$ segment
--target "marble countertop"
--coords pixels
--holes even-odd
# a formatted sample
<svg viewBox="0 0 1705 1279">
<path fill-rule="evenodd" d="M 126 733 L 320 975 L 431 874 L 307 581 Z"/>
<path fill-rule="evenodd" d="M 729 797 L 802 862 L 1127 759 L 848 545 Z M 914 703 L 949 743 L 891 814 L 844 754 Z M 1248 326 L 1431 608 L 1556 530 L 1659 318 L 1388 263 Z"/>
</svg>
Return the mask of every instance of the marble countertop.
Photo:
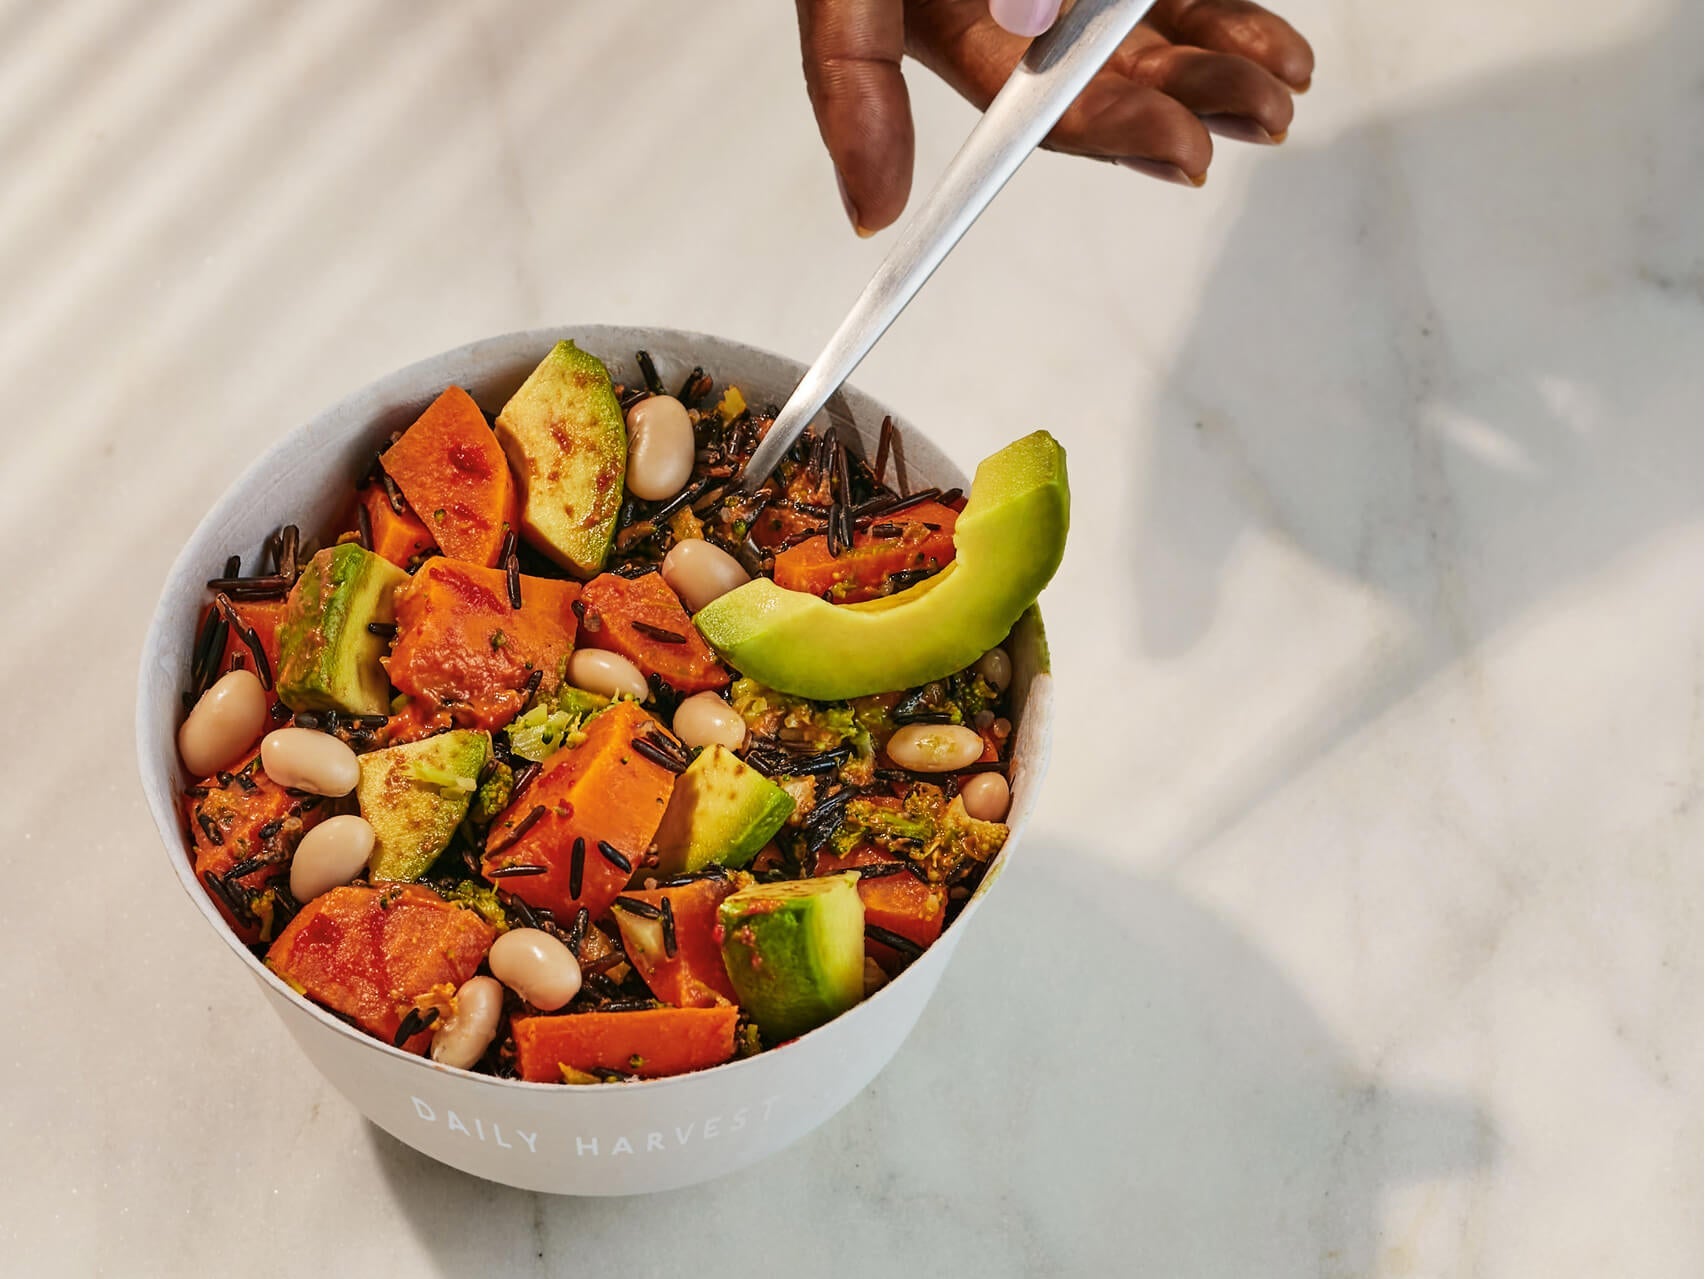
<svg viewBox="0 0 1705 1279">
<path fill-rule="evenodd" d="M 140 636 L 167 566 L 203 506 L 273 437 L 374 375 L 477 336 L 556 321 L 654 322 L 718 332 L 808 358 L 884 252 L 848 233 L 803 97 L 790 19 L 773 5 L 674 6 L 643 23 L 629 6 L 34 3 L 0 3 L 0 362 L 7 702 L 29 731 L 6 742 L 5 1034 L 0 1037 L 0 1273 L 79 1274 L 746 1273 L 756 1250 L 777 1274 L 1693 1276 L 1701 1270 L 1701 187 L 1698 5 L 1645 0 L 1626 6 L 1384 6 L 1301 0 L 1287 10 L 1316 42 L 1320 71 L 1283 149 L 1223 151 L 1199 193 L 1048 155 L 1029 164 L 861 371 L 858 381 L 930 426 L 963 462 L 1041 423 L 1071 448 L 1075 501 L 1072 551 L 1045 600 L 1060 680 L 1060 741 L 1033 835 L 900 1055 L 867 1092 L 820 1131 L 746 1173 L 646 1201 L 568 1201 L 509 1191 L 434 1166 L 371 1127 L 318 1079 L 165 872 L 134 773 L 130 716 Z M 937 170 L 971 122 L 968 108 L 914 69 L 921 175 Z"/>
</svg>

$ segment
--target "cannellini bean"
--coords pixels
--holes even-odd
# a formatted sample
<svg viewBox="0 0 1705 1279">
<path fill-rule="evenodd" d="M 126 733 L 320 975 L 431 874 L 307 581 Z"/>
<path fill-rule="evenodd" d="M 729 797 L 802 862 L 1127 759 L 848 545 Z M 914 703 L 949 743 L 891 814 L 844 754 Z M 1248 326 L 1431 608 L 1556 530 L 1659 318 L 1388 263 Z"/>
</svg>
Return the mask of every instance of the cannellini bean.
<svg viewBox="0 0 1705 1279">
<path fill-rule="evenodd" d="M 950 772 L 973 763 L 983 754 L 984 739 L 972 729 L 955 725 L 913 724 L 900 727 L 890 738 L 886 747 L 887 754 L 900 767 L 917 771 L 936 772 Z"/>
<path fill-rule="evenodd" d="M 567 668 L 567 680 L 573 686 L 608 697 L 627 695 L 642 701 L 650 699 L 650 690 L 644 675 L 634 663 L 620 654 L 600 649 L 580 648 L 571 653 Z"/>
<path fill-rule="evenodd" d="M 991 726 L 991 731 L 997 739 L 1003 741 L 1011 735 L 1013 728 L 1011 721 L 1003 717 L 995 720 Z"/>
<path fill-rule="evenodd" d="M 260 736 L 267 722 L 267 696 L 257 676 L 246 668 L 225 674 L 203 693 L 179 730 L 178 745 L 186 768 L 197 779 L 210 776 L 240 759 Z"/>
<path fill-rule="evenodd" d="M 482 1058 L 496 1034 L 503 1003 L 502 985 L 494 978 L 482 975 L 470 978 L 457 991 L 454 997 L 455 1014 L 435 1028 L 429 1053 L 435 1062 L 462 1069 L 470 1069 Z"/>
<path fill-rule="evenodd" d="M 1004 649 L 996 647 L 985 653 L 975 665 L 975 670 L 1000 692 L 1004 692 L 1011 683 L 1012 673 L 1012 665 L 1010 657 Z"/>
<path fill-rule="evenodd" d="M 733 750 L 739 749 L 746 741 L 747 729 L 744 720 L 726 701 L 713 692 L 705 691 L 684 699 L 677 709 L 673 721 L 674 734 L 688 747 L 708 747 L 717 743 Z"/>
<path fill-rule="evenodd" d="M 1006 779 L 998 773 L 991 772 L 976 775 L 966 780 L 959 790 L 966 813 L 977 820 L 995 822 L 1004 820 L 1010 805 L 1010 790 Z"/>
<path fill-rule="evenodd" d="M 697 612 L 719 597 L 746 583 L 750 577 L 738 560 L 718 546 L 703 539 L 694 538 L 680 541 L 665 556 L 661 569 L 665 581 L 682 600 L 690 612 Z"/>
<path fill-rule="evenodd" d="M 581 986 L 581 972 L 578 961 L 562 941 L 539 929 L 521 928 L 511 930 L 499 936 L 490 949 L 487 960 L 493 975 L 534 1007 L 544 1011 L 553 1011 L 562 1007 L 575 997 Z"/>
<path fill-rule="evenodd" d="M 261 761 L 267 776 L 283 787 L 339 798 L 354 789 L 360 778 L 359 762 L 353 750 L 341 740 L 324 732 L 292 726 L 274 730 L 261 741 Z"/>
<path fill-rule="evenodd" d="M 364 818 L 354 815 L 337 815 L 322 821 L 302 837 L 295 851 L 290 868 L 289 884 L 292 897 L 304 904 L 333 888 L 347 884 L 364 870 L 376 840 L 375 830 Z"/>
<path fill-rule="evenodd" d="M 628 410 L 629 452 L 626 479 L 627 489 L 641 499 L 652 501 L 664 500 L 677 494 L 690 478 L 695 456 L 695 442 L 692 424 L 686 408 L 673 396 L 649 396 Z"/>
</svg>

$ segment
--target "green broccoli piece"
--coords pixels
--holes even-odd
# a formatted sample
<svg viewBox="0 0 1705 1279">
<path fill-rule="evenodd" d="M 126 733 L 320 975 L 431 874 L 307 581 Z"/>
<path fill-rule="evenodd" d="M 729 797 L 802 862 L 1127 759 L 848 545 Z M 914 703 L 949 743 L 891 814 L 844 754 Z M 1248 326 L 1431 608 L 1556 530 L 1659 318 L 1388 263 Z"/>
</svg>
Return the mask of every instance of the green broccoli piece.
<svg viewBox="0 0 1705 1279">
<path fill-rule="evenodd" d="M 473 880 L 465 880 L 452 883 L 435 883 L 431 885 L 446 901 L 477 914 L 500 933 L 509 929 L 509 921 L 493 887 Z"/>
<path fill-rule="evenodd" d="M 484 779 L 479 785 L 471 804 L 466 820 L 471 824 L 478 827 L 488 826 L 509 804 L 513 788 L 514 774 L 510 766 L 500 760 L 493 760 Z"/>
<path fill-rule="evenodd" d="M 951 882 L 964 876 L 974 864 L 985 864 L 1001 849 L 1007 834 L 1006 825 L 971 819 L 958 796 L 949 803 L 938 786 L 920 782 L 909 789 L 899 804 L 879 798 L 859 797 L 846 803 L 842 823 L 831 842 L 835 854 L 844 856 L 860 845 L 874 845 L 893 857 L 918 866 L 933 883 Z"/>
</svg>

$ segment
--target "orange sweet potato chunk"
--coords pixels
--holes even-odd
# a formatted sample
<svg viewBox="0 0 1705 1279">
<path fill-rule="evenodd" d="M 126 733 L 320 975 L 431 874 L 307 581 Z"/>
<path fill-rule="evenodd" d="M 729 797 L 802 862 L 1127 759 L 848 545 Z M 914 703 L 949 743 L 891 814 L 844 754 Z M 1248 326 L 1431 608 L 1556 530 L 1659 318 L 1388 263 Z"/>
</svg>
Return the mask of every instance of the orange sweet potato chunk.
<svg viewBox="0 0 1705 1279">
<path fill-rule="evenodd" d="M 606 841 L 636 867 L 649 848 L 672 793 L 675 775 L 631 748 L 633 738 L 661 728 L 633 701 L 618 701 L 586 722 L 584 742 L 551 755 L 538 776 L 492 825 L 482 866 L 487 877 L 500 868 L 519 865 L 545 865 L 545 873 L 497 877 L 505 891 L 533 906 L 547 908 L 566 924 L 583 905 L 595 920 L 603 917 L 632 874 L 599 852 L 598 841 Z M 584 840 L 578 888 L 574 883 L 573 850 L 576 839 Z"/>
<path fill-rule="evenodd" d="M 710 1007 L 738 1001 L 727 973 L 717 936 L 717 907 L 735 888 L 728 880 L 705 878 L 683 885 L 621 894 L 660 908 L 667 899 L 673 919 L 674 950 L 670 952 L 661 921 L 613 910 L 629 960 L 658 1000 L 680 1007 Z"/>
<path fill-rule="evenodd" d="M 563 1082 L 563 1066 L 585 1073 L 599 1068 L 652 1078 L 680 1074 L 719 1064 L 732 1058 L 739 1010 L 732 1006 L 708 1008 L 664 1008 L 640 1011 L 519 1017 L 512 1022 L 519 1074 L 530 1082 Z"/>
<path fill-rule="evenodd" d="M 827 598 L 833 603 L 853 603 L 879 596 L 889 575 L 909 571 L 935 572 L 954 560 L 953 534 L 958 513 L 935 502 L 922 502 L 895 515 L 891 521 L 876 520 L 871 529 L 884 530 L 887 524 L 899 531 L 882 537 L 870 530 L 856 532 L 853 546 L 831 557 L 825 537 L 812 538 L 775 555 L 774 580 L 778 586 Z"/>
<path fill-rule="evenodd" d="M 451 904 L 421 885 L 374 887 L 351 885 L 333 889 L 304 906 L 269 949 L 265 962 L 288 984 L 315 1001 L 353 1018 L 365 1030 L 389 1043 L 410 1010 L 432 1006 L 447 1008 L 450 995 L 476 971 L 497 934 L 479 915 Z M 424 1053 L 432 1035 L 428 1029 L 413 1036 L 402 1046 L 409 1052 Z"/>
<path fill-rule="evenodd" d="M 586 585 L 582 597 L 587 621 L 579 642 L 584 646 L 610 650 L 625 656 L 648 675 L 655 674 L 678 691 L 689 693 L 726 687 L 731 677 L 693 625 L 680 600 L 656 571 L 631 579 L 612 573 L 596 577 Z M 660 639 L 657 634 L 679 637 L 675 639 Z"/>
<path fill-rule="evenodd" d="M 396 597 L 397 638 L 387 666 L 392 684 L 431 711 L 446 709 L 457 724 L 491 731 L 507 723 L 524 707 L 524 691 L 534 671 L 543 671 L 540 688 L 547 693 L 559 684 L 558 666 L 574 646 L 577 622 L 572 606 L 582 590 L 578 583 L 522 576 L 520 610 L 511 609 L 504 571 L 436 557 L 422 566 Z"/>
<path fill-rule="evenodd" d="M 864 906 L 866 924 L 886 929 L 927 949 L 940 936 L 945 920 L 947 889 L 942 885 L 926 884 L 907 871 L 859 881 L 858 890 Z M 841 873 L 860 866 L 895 861 L 894 856 L 872 845 L 861 844 L 842 857 L 826 852 L 817 854 L 814 873 L 819 876 Z M 866 953 L 891 975 L 904 966 L 902 958 L 888 945 L 866 938 Z"/>
<path fill-rule="evenodd" d="M 480 409 L 464 389 L 454 386 L 447 388 L 381 457 L 381 463 L 447 556 L 487 567 L 496 566 L 505 533 L 518 526 L 518 495 L 504 452 Z"/>
<path fill-rule="evenodd" d="M 407 503 L 401 513 L 394 509 L 382 485 L 373 482 L 358 490 L 357 500 L 366 510 L 372 535 L 374 552 L 399 567 L 407 568 L 416 557 L 437 547 L 433 535 Z"/>
</svg>

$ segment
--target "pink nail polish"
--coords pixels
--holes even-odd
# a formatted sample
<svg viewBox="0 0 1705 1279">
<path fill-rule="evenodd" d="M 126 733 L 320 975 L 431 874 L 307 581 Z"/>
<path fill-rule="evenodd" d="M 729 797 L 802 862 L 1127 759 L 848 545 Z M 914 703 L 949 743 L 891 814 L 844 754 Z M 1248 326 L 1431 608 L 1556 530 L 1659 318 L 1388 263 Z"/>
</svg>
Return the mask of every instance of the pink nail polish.
<svg viewBox="0 0 1705 1279">
<path fill-rule="evenodd" d="M 989 13 L 997 24 L 1013 34 L 1028 37 L 1035 37 L 1046 31 L 1057 18 L 1061 7 L 1061 0 L 989 0 Z"/>
<path fill-rule="evenodd" d="M 1125 158 L 1115 161 L 1118 165 L 1145 176 L 1191 188 L 1197 188 L 1205 184 L 1206 176 L 1199 180 L 1193 179 L 1181 169 L 1175 165 L 1138 158 Z"/>
</svg>

